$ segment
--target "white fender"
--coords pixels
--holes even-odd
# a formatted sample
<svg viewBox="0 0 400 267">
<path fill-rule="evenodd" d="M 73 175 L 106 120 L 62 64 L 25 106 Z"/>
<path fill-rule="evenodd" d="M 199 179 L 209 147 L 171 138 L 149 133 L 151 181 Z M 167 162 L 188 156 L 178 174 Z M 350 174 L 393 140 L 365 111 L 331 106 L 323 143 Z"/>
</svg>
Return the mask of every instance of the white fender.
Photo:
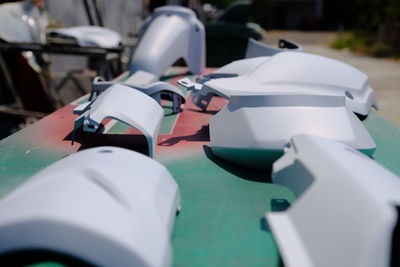
<svg viewBox="0 0 400 267">
<path fill-rule="evenodd" d="M 376 95 L 373 89 L 369 86 L 368 77 L 363 73 L 349 65 L 335 60 L 320 56 L 299 52 L 281 52 L 269 57 L 265 57 L 263 62 L 261 57 L 252 58 L 231 63 L 217 71 L 218 79 L 211 79 L 203 84 L 202 92 L 195 92 L 200 96 L 206 95 L 210 92 L 228 98 L 233 94 L 246 94 L 278 92 L 290 88 L 293 94 L 300 92 L 314 95 L 318 94 L 323 95 L 335 95 L 340 94 L 346 97 L 346 105 L 354 112 L 363 115 L 368 115 L 371 106 L 377 107 Z M 231 74 L 240 74 L 239 77 L 220 78 L 224 72 Z M 243 74 L 247 68 L 248 72 Z M 239 67 L 241 64 L 243 69 Z"/>
<path fill-rule="evenodd" d="M 153 158 L 159 130 L 163 117 L 164 111 L 154 99 L 147 95 L 137 90 L 132 90 L 132 88 L 119 84 L 114 84 L 94 100 L 77 107 L 73 113 L 81 115 L 75 121 L 75 125 L 74 130 L 83 125 L 83 130 L 89 132 L 95 132 L 105 118 L 111 118 L 122 122 L 141 131 L 145 136 L 148 143 L 149 151 L 149 156 Z"/>
<path fill-rule="evenodd" d="M 170 237 L 176 212 L 179 208 L 180 199 L 178 186 L 166 168 L 159 163 L 139 153 L 116 147 L 99 147 L 82 151 L 66 157 L 37 173 L 24 184 L 0 201 L 0 253 L 37 249 L 57 252 L 72 256 L 98 266 L 170 266 L 172 259 Z"/>
<path fill-rule="evenodd" d="M 151 73 L 159 77 L 173 64 L 182 57 L 186 62 L 191 72 L 195 74 L 199 74 L 204 70 L 205 64 L 205 32 L 203 24 L 197 19 L 195 13 L 187 8 L 175 6 L 166 6 L 155 9 L 151 18 L 146 22 L 145 27 L 146 28 L 132 59 L 132 64 L 130 68 L 131 73 L 141 70 Z"/>
</svg>

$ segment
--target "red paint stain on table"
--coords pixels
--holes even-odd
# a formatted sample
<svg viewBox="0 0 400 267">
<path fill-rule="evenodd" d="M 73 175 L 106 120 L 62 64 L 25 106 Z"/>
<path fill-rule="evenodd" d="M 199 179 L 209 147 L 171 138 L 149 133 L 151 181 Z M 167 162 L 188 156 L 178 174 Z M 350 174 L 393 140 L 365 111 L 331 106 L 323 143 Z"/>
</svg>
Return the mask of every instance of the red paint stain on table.
<svg viewBox="0 0 400 267">
<path fill-rule="evenodd" d="M 178 116 L 177 120 L 171 134 L 169 135 L 160 135 L 158 139 L 158 145 L 156 149 L 156 154 L 177 153 L 181 150 L 186 150 L 192 148 L 196 149 L 198 146 L 209 145 L 210 138 L 209 135 L 209 129 L 208 125 L 211 117 L 227 104 L 227 100 L 221 97 L 213 97 L 213 98 L 207 110 L 203 111 L 193 104 L 190 97 L 187 97 L 185 106 L 182 112 Z"/>
</svg>

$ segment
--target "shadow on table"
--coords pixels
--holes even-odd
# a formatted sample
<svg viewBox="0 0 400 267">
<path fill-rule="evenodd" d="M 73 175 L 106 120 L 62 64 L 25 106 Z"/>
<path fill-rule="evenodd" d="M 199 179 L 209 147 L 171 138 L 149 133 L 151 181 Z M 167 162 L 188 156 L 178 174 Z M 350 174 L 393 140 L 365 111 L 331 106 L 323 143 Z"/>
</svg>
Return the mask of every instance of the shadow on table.
<svg viewBox="0 0 400 267">
<path fill-rule="evenodd" d="M 104 146 L 112 146 L 124 148 L 129 149 L 149 156 L 148 146 L 147 141 L 145 136 L 140 134 L 104 134 L 100 131 L 95 133 L 91 133 L 83 131 L 79 128 L 75 133 L 71 132 L 63 140 L 67 140 L 75 142 L 80 144 L 78 151 L 90 148 Z"/>
<path fill-rule="evenodd" d="M 204 145 L 203 148 L 204 152 L 208 159 L 212 161 L 220 167 L 233 174 L 240 178 L 251 181 L 257 182 L 268 183 L 272 182 L 270 175 L 272 168 L 265 170 L 257 170 L 238 165 L 227 161 L 222 159 L 215 156 L 212 151 L 210 146 Z"/>
<path fill-rule="evenodd" d="M 202 142 L 206 142 L 210 140 L 209 133 L 209 126 L 207 125 L 203 125 L 201 129 L 191 135 L 177 136 L 172 137 L 159 143 L 160 146 L 172 146 L 180 142 L 181 141 Z"/>
<path fill-rule="evenodd" d="M 55 251 L 44 250 L 34 249 L 29 249 L 20 251 L 11 252 L 0 255 L 0 266 L 31 266 L 35 265 L 40 266 L 52 265 L 63 266 L 75 266 L 90 267 L 94 266 L 89 263 L 82 260 L 83 259 L 76 258 L 70 255 L 63 254 Z"/>
</svg>

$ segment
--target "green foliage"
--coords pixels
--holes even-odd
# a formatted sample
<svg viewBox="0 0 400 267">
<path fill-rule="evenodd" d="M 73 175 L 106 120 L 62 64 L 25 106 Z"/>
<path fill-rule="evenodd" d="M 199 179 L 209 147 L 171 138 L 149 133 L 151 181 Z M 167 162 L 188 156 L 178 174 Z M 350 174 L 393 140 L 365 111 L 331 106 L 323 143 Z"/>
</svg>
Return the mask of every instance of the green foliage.
<svg viewBox="0 0 400 267">
<path fill-rule="evenodd" d="M 331 42 L 331 47 L 335 49 L 353 48 L 353 47 L 357 45 L 357 39 L 355 38 L 353 33 L 349 32 L 344 34 L 343 34 L 336 40 L 332 43 Z"/>
<path fill-rule="evenodd" d="M 366 52 L 366 47 L 370 44 L 372 43 L 371 38 L 366 35 L 362 35 L 358 34 L 358 35 L 352 32 L 348 32 L 344 34 L 343 34 L 336 40 L 331 44 L 331 47 L 337 49 L 341 49 L 348 48 L 354 51 L 365 52 Z"/>
<path fill-rule="evenodd" d="M 355 51 L 379 57 L 396 56 L 400 56 L 400 0 L 353 0 L 353 6 L 349 7 L 353 10 L 356 17 L 353 31 L 341 35 L 336 41 L 331 44 L 332 47 L 337 49 L 348 48 Z"/>
<path fill-rule="evenodd" d="M 331 47 L 335 49 L 344 49 L 346 48 L 358 53 L 367 54 L 377 57 L 396 57 L 400 56 L 400 53 L 390 43 L 386 43 L 381 41 L 377 39 L 375 35 L 371 34 L 366 34 L 365 32 L 355 31 L 353 32 L 348 32 L 341 35 L 338 39 L 331 43 Z"/>
<path fill-rule="evenodd" d="M 400 22 L 400 0 L 355 0 L 356 23 L 356 27 L 365 31 L 374 33 L 378 31 L 380 25 L 385 24 L 397 23 Z"/>
<path fill-rule="evenodd" d="M 376 57 L 386 57 L 395 56 L 395 54 L 392 47 L 390 45 L 382 43 L 377 43 L 370 47 L 370 54 L 371 54 Z"/>
</svg>

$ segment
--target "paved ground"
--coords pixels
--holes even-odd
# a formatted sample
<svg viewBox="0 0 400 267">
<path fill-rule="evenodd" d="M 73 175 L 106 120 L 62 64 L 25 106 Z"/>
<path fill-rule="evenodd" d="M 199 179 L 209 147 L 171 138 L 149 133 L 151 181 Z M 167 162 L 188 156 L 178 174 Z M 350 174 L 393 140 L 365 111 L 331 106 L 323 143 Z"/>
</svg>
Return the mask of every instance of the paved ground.
<svg viewBox="0 0 400 267">
<path fill-rule="evenodd" d="M 386 59 L 380 59 L 362 55 L 358 55 L 346 50 L 334 50 L 329 47 L 329 43 L 337 38 L 337 34 L 333 32 L 311 32 L 289 31 L 267 31 L 265 41 L 268 44 L 276 45 L 279 38 L 286 38 L 297 42 L 302 45 L 305 52 L 314 53 L 336 59 L 347 63 L 361 70 L 369 76 L 371 86 L 374 88 L 378 96 L 379 113 L 393 123 L 399 127 L 400 125 L 400 60 Z"/>
</svg>

